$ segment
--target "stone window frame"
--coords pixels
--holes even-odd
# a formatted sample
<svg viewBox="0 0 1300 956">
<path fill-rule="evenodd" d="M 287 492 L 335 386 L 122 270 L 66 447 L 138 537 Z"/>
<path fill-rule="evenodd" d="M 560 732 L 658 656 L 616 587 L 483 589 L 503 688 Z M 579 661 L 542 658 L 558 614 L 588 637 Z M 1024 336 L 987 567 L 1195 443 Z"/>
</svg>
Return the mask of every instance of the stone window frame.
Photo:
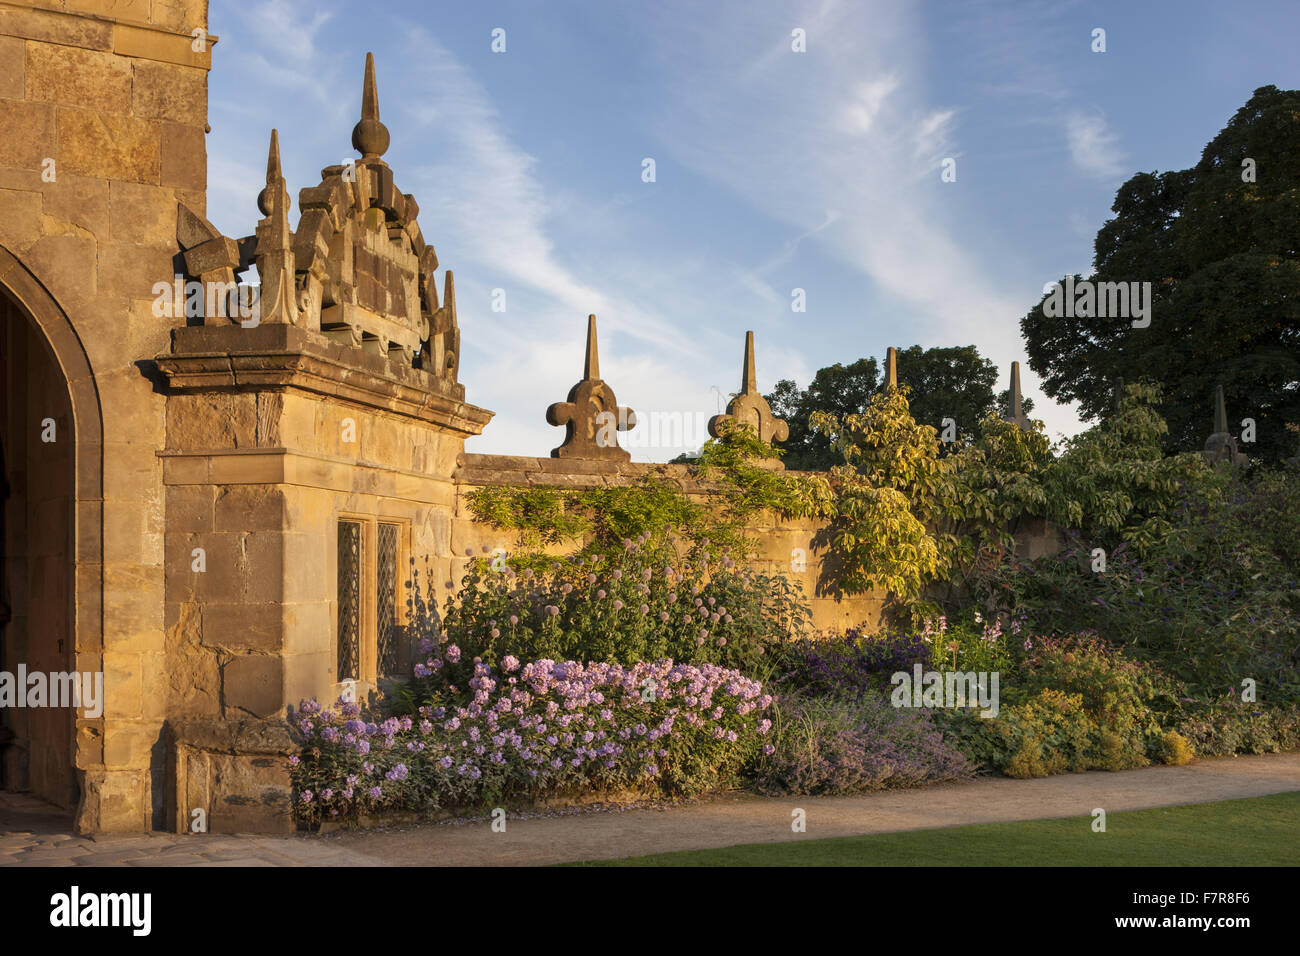
<svg viewBox="0 0 1300 956">
<path fill-rule="evenodd" d="M 394 622 L 400 631 L 406 621 L 410 586 L 408 565 L 411 552 L 411 521 L 406 518 L 381 514 L 340 511 L 335 516 L 331 546 L 337 548 L 338 530 L 342 522 L 351 522 L 360 525 L 361 554 L 360 563 L 358 662 L 356 682 L 359 700 L 378 688 L 382 682 L 393 682 L 394 676 L 382 677 L 378 674 L 378 592 L 379 528 L 381 524 L 397 528 L 394 592 Z M 341 691 L 343 681 L 337 671 L 339 628 L 339 568 L 335 561 L 335 574 L 333 610 L 333 656 L 336 682 Z M 409 666 L 408 654 L 401 654 L 402 641 L 399 636 L 399 667 Z"/>
</svg>

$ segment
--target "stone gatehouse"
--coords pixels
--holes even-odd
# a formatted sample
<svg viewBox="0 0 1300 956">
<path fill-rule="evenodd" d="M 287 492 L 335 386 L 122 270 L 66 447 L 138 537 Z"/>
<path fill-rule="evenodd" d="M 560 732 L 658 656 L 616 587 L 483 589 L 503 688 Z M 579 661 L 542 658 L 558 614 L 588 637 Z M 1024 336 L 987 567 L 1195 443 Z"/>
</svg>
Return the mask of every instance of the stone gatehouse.
<svg viewBox="0 0 1300 956">
<path fill-rule="evenodd" d="M 688 480 L 683 467 L 637 464 L 593 446 L 591 413 L 616 403 L 597 371 L 592 321 L 586 375 L 547 416 L 569 434 L 555 458 L 465 455 L 465 441 L 488 426 L 492 413 L 470 403 L 458 378 L 460 335 L 453 278 L 420 228 L 418 203 L 384 160 L 390 134 L 380 118 L 375 66 L 366 58 L 352 163 L 325 167 L 318 182 L 298 184 L 299 218 L 292 223 L 275 131 L 267 130 L 266 188 L 247 199 L 252 235 L 224 237 L 206 219 L 207 76 L 218 39 L 207 34 L 206 0 L 0 0 L 0 566 L 0 674 L 103 674 L 98 706 L 0 706 L 0 787 L 25 790 L 74 812 L 79 831 L 187 830 L 194 810 L 203 810 L 212 831 L 290 829 L 286 709 L 306 697 L 332 701 L 350 681 L 362 696 L 410 670 L 409 652 L 398 638 L 413 566 L 427 569 L 441 601 L 472 553 L 503 543 L 466 517 L 465 492 L 489 484 L 584 486 L 628 482 L 652 468 Z M 879 601 L 817 595 L 811 528 L 777 523 L 761 530 L 763 562 L 789 569 L 791 553 L 808 548 L 807 568 L 798 567 L 820 626 L 860 622 L 879 613 Z M 729 410 L 782 437 L 755 385 L 752 341 L 747 343 L 741 392 Z M 573 370 L 556 370 L 557 391 L 572 380 Z"/>
</svg>

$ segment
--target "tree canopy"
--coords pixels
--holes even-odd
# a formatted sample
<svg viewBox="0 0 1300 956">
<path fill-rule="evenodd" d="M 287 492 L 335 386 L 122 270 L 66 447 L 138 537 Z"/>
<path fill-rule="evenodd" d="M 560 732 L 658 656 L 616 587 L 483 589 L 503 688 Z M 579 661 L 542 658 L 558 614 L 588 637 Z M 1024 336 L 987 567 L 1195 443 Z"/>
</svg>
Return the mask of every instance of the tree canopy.
<svg viewBox="0 0 1300 956">
<path fill-rule="evenodd" d="M 1005 415 L 1009 399 L 1008 389 L 995 396 L 993 389 L 999 370 L 972 345 L 923 349 L 918 344 L 898 351 L 897 372 L 900 383 L 909 386 L 910 406 L 914 420 L 942 431 L 944 418 L 954 419 L 958 438 L 968 440 L 974 435 L 981 419 L 991 412 Z M 806 390 L 790 380 L 781 380 L 766 398 L 776 416 L 786 420 L 790 428 L 789 439 L 780 446 L 785 450 L 783 460 L 789 469 L 826 470 L 844 463 L 843 452 L 834 448 L 832 438 L 810 427 L 812 415 L 819 413 L 837 418 L 864 413 L 871 398 L 883 384 L 880 361 L 870 356 L 846 366 L 839 363 L 819 370 Z M 1032 401 L 1025 398 L 1022 409 L 1027 413 L 1032 410 Z"/>
<path fill-rule="evenodd" d="M 1134 328 L 1129 317 L 1052 317 L 1045 314 L 1046 297 L 1021 320 L 1031 368 L 1041 376 L 1044 392 L 1052 398 L 1077 401 L 1085 418 L 1096 419 L 1110 414 L 1115 379 L 1159 385 L 1164 397 L 1159 411 L 1169 424 L 1165 447 L 1172 451 L 1199 450 L 1212 430 L 1214 386 L 1224 386 L 1231 433 L 1241 435 L 1245 417 L 1256 422 L 1256 443 L 1240 446 L 1250 455 L 1276 461 L 1294 453 L 1295 439 L 1285 424 L 1300 422 L 1300 91 L 1260 87 L 1205 149 L 1197 165 L 1186 170 L 1136 174 L 1118 189 L 1110 218 L 1096 236 L 1092 282 L 1151 282 L 1150 327 Z"/>
</svg>

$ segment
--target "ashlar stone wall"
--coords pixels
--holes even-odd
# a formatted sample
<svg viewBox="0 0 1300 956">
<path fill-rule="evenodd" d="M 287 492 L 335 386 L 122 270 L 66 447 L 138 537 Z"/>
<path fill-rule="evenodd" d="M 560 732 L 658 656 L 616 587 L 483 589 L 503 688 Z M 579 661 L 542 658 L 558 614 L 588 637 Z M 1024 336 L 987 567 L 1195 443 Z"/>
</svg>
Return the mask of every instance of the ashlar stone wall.
<svg viewBox="0 0 1300 956">
<path fill-rule="evenodd" d="M 163 614 L 164 508 L 161 458 L 165 432 L 165 397 L 141 361 L 166 347 L 173 322 L 154 315 L 152 284 L 173 274 L 177 201 L 201 211 L 205 203 L 207 84 L 213 37 L 196 47 L 194 31 L 207 32 L 205 0 L 61 0 L 0 3 L 0 291 L 45 338 L 70 403 L 76 491 L 68 516 L 76 556 L 61 569 L 76 598 L 68 621 L 28 640 L 67 643 L 78 671 L 104 671 L 107 706 L 98 720 L 78 716 L 70 734 L 76 777 L 78 829 L 99 831 L 148 829 L 162 813 L 164 728 L 167 705 Z M 51 783 L 40 795 L 62 804 L 70 799 L 62 784 Z M 30 540 L 33 555 L 47 544 Z"/>
</svg>

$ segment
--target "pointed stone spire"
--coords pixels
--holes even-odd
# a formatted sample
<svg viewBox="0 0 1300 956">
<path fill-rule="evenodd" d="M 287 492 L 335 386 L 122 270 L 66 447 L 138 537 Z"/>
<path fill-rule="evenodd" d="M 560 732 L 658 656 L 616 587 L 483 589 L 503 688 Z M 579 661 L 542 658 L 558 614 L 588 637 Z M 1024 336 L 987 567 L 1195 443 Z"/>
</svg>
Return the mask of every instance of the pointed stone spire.
<svg viewBox="0 0 1300 956">
<path fill-rule="evenodd" d="M 1216 386 L 1214 417 L 1214 434 L 1229 434 L 1224 391 L 1221 383 Z"/>
<path fill-rule="evenodd" d="M 1017 424 L 1020 428 L 1028 430 L 1030 426 L 1023 412 L 1023 407 L 1021 387 L 1019 362 L 1013 362 L 1011 366 L 1011 373 L 1009 393 L 1009 410 L 1005 420 Z"/>
<path fill-rule="evenodd" d="M 744 362 L 742 372 L 741 395 L 749 395 L 757 393 L 754 348 L 754 335 L 752 331 L 747 331 L 746 338 Z"/>
<path fill-rule="evenodd" d="M 454 283 L 454 275 L 451 269 L 445 270 L 443 304 L 442 308 L 445 312 L 445 319 L 443 324 L 445 329 L 458 329 Z"/>
<path fill-rule="evenodd" d="M 439 360 L 437 366 L 438 374 L 454 381 L 458 370 L 460 335 L 458 322 L 453 270 L 445 269 L 443 302 L 438 323 Z"/>
<path fill-rule="evenodd" d="M 586 347 L 584 365 L 584 380 L 600 380 L 596 322 L 595 314 L 590 314 L 588 320 Z"/>
<path fill-rule="evenodd" d="M 897 350 L 893 347 L 887 348 L 886 371 L 884 388 L 898 388 L 897 365 Z"/>
<path fill-rule="evenodd" d="M 725 421 L 735 420 L 749 426 L 762 441 L 770 443 L 788 439 L 789 429 L 786 422 L 773 416 L 770 406 L 757 387 L 753 331 L 747 331 L 746 337 L 741 389 L 729 403 L 725 413 L 713 416 L 708 423 L 709 434 L 716 438 L 720 436 L 719 426 Z M 773 464 L 779 466 L 779 462 L 773 459 Z"/>
<path fill-rule="evenodd" d="M 268 154 L 266 186 L 259 196 L 259 207 L 265 210 L 265 216 L 256 227 L 255 261 L 261 282 L 258 298 L 258 323 L 278 323 L 297 324 L 298 318 L 295 258 L 292 246 L 293 237 L 288 218 L 289 197 L 286 184 L 280 172 L 278 133 L 273 129 Z"/>
<path fill-rule="evenodd" d="M 565 441 L 550 453 L 556 458 L 595 459 L 628 462 L 631 454 L 618 446 L 616 432 L 629 430 L 636 426 L 636 415 L 632 409 L 619 405 L 611 388 L 599 378 L 595 315 L 589 315 L 584 362 L 584 378 L 572 387 L 565 402 L 554 403 L 547 409 L 546 418 L 550 425 L 566 427 Z"/>
<path fill-rule="evenodd" d="M 1212 464 L 1242 464 L 1248 461 L 1248 456 L 1238 451 L 1238 443 L 1229 431 L 1223 385 L 1216 385 L 1214 416 L 1214 431 L 1205 443 L 1204 453 Z"/>
<path fill-rule="evenodd" d="M 389 147 L 390 139 L 389 132 L 384 124 L 380 121 L 373 53 L 367 52 L 363 88 L 361 118 L 354 128 L 352 135 L 352 146 L 361 153 L 364 160 L 379 160 Z"/>
<path fill-rule="evenodd" d="M 272 212 L 270 191 L 273 184 L 283 183 L 278 136 L 278 130 L 272 129 L 271 134 L 267 165 L 266 186 L 259 194 L 257 198 L 257 205 L 263 216 L 270 216 Z"/>
</svg>

